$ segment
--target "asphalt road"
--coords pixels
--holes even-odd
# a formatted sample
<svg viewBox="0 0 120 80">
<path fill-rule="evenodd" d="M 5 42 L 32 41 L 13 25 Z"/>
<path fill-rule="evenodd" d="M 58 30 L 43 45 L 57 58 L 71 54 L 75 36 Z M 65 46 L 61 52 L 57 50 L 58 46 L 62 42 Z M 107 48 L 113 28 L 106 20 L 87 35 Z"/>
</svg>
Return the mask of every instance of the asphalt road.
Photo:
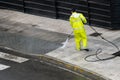
<svg viewBox="0 0 120 80">
<path fill-rule="evenodd" d="M 88 80 L 84 78 L 79 75 L 73 73 L 68 71 L 69 70 L 66 70 L 62 68 L 56 67 L 58 66 L 53 66 L 52 64 L 41 61 L 36 59 L 32 59 L 27 56 L 27 57 L 22 55 L 22 56 L 15 54 L 17 53 L 12 52 L 14 54 L 12 54 L 11 55 L 11 51 L 7 50 L 4 50 L 0 49 L 0 80 Z"/>
</svg>

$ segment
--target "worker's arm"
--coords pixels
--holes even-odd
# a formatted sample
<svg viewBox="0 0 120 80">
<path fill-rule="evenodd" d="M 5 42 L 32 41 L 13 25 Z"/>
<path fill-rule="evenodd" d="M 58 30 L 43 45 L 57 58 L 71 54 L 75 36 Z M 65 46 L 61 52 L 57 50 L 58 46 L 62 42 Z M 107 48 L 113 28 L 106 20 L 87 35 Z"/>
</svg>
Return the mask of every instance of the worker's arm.
<svg viewBox="0 0 120 80">
<path fill-rule="evenodd" d="M 87 21 L 85 17 L 84 18 L 83 14 L 80 14 L 80 17 L 82 21 L 84 24 L 88 22 Z"/>
</svg>

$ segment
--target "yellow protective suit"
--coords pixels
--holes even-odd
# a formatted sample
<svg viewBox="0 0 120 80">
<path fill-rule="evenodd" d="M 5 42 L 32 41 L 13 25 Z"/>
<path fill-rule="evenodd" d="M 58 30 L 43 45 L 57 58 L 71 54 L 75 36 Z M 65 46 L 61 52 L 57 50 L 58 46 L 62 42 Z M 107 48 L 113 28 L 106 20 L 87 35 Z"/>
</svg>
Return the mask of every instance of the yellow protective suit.
<svg viewBox="0 0 120 80">
<path fill-rule="evenodd" d="M 76 44 L 76 49 L 79 50 L 81 49 L 81 47 L 85 49 L 87 48 L 87 37 L 86 32 L 84 28 L 84 23 L 87 23 L 87 21 L 85 17 L 84 17 L 82 13 L 73 12 L 72 15 L 71 15 L 69 20 L 72 27 L 74 31 L 75 42 Z"/>
</svg>

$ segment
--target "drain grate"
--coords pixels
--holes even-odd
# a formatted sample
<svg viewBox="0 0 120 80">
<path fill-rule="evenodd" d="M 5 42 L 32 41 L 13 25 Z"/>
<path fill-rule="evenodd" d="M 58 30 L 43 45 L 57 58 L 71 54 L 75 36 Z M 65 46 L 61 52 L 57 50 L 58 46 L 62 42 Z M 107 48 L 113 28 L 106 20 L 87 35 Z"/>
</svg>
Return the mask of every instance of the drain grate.
<svg viewBox="0 0 120 80">
<path fill-rule="evenodd" d="M 97 37 L 103 34 L 101 33 L 93 33 L 89 35 L 92 36 Z"/>
</svg>

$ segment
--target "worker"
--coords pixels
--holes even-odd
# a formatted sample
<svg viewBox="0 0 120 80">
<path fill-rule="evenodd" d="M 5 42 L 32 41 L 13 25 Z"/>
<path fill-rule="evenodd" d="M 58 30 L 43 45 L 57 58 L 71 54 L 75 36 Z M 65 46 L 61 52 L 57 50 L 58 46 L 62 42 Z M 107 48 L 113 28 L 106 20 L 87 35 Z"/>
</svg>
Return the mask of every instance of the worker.
<svg viewBox="0 0 120 80">
<path fill-rule="evenodd" d="M 84 26 L 85 23 L 87 23 L 87 21 L 85 17 L 84 17 L 82 13 L 78 13 L 77 14 L 76 9 L 72 9 L 71 13 L 72 13 L 69 19 L 71 27 L 73 28 L 75 42 L 76 44 L 76 49 L 80 51 L 81 50 L 89 51 L 89 49 L 87 49 L 88 44 L 87 41 L 87 37 L 86 32 Z"/>
</svg>

